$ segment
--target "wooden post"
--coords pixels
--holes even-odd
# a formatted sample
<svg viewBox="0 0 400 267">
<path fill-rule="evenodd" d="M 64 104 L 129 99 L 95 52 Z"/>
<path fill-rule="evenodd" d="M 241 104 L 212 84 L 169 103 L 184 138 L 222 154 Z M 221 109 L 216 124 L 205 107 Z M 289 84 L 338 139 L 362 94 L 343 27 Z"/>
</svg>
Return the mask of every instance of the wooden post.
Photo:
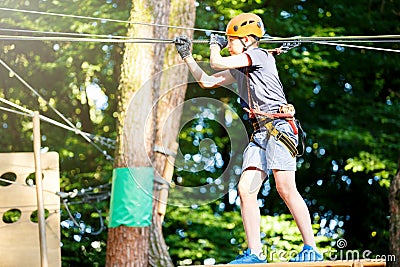
<svg viewBox="0 0 400 267">
<path fill-rule="evenodd" d="M 38 221 L 39 235 L 40 249 L 41 267 L 47 267 L 48 265 L 47 253 L 46 234 L 46 229 L 45 214 L 43 196 L 42 180 L 41 159 L 41 142 L 40 125 L 40 121 L 39 112 L 35 111 L 33 118 L 33 145 L 35 164 L 36 193 L 37 197 L 37 211 Z"/>
<path fill-rule="evenodd" d="M 175 159 L 177 150 L 179 146 L 177 142 L 175 142 L 172 146 L 171 150 L 175 155 L 167 155 L 167 158 L 165 162 L 165 166 L 163 171 L 162 178 L 165 179 L 168 184 L 170 184 L 173 176 Z M 168 201 L 169 185 L 168 187 L 162 188 L 159 195 L 158 204 L 158 213 L 160 214 L 161 218 L 161 222 L 162 222 L 166 213 L 167 201 Z"/>
</svg>

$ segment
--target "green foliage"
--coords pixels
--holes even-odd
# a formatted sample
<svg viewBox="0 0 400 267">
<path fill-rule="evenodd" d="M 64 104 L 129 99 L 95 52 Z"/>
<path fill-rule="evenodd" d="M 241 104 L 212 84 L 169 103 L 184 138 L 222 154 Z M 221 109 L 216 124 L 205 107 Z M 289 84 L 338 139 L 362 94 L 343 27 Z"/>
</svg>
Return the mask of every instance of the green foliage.
<svg viewBox="0 0 400 267">
<path fill-rule="evenodd" d="M 174 261 L 179 265 L 199 265 L 208 262 L 225 263 L 234 259 L 237 254 L 246 249 L 245 243 L 245 238 L 240 215 L 238 212 L 220 212 L 214 213 L 209 206 L 202 206 L 194 208 L 169 208 L 165 222 L 165 235 L 167 244 L 171 246 L 170 253 Z M 291 216 L 283 214 L 278 216 L 262 216 L 261 225 L 262 242 L 265 246 L 265 253 L 269 262 L 273 262 L 286 261 L 297 252 L 301 250 L 302 246 L 301 236 Z M 317 237 L 317 242 L 321 252 L 329 252 L 330 248 L 330 243 L 327 237 Z M 319 229 L 319 225 L 314 225 L 316 233 Z"/>
<path fill-rule="evenodd" d="M 297 183 L 300 191 L 321 227 L 319 233 L 334 241 L 341 237 L 346 238 L 349 249 L 368 249 L 376 253 L 387 253 L 388 221 L 387 191 L 390 179 L 396 172 L 399 149 L 398 142 L 399 134 L 395 129 L 399 128 L 399 74 L 398 54 L 327 45 L 303 43 L 300 47 L 293 49 L 287 54 L 277 57 L 277 63 L 288 100 L 295 104 L 297 117 L 301 122 L 307 134 L 305 155 L 298 159 Z M 328 2 L 324 1 L 288 1 L 262 3 L 255 1 L 246 4 L 240 1 L 202 1 L 198 7 L 197 27 L 217 29 L 224 32 L 226 24 L 232 16 L 242 12 L 254 12 L 262 17 L 269 35 L 286 37 L 301 36 L 381 35 L 399 32 L 399 26 L 390 22 L 399 18 L 393 10 L 398 10 L 393 3 L 374 1 L 366 5 L 363 1 L 353 2 L 350 8 L 345 1 Z M 275 191 L 272 190 L 260 195 L 262 213 L 271 215 L 288 213 L 287 209 Z M 208 48 L 194 46 L 195 59 L 201 60 L 208 59 Z M 361 45 L 387 47 L 399 49 L 399 44 L 364 43 Z M 226 196 L 222 201 L 227 204 L 225 208 L 236 210 Z M 190 90 L 187 97 L 198 94 L 197 90 Z M 206 38 L 203 33 L 197 33 L 199 38 Z M 267 49 L 273 45 L 262 45 Z M 234 4 L 236 9 L 229 10 Z M 185 179 L 189 180 L 190 175 L 186 175 Z M 208 97 L 217 97 L 214 93 Z"/>
<path fill-rule="evenodd" d="M 385 166 L 388 164 L 393 164 L 393 162 L 390 162 L 384 159 L 382 160 L 376 156 L 362 150 L 357 158 L 351 158 L 347 160 L 347 164 L 344 169 L 346 170 L 352 170 L 353 172 L 357 172 L 374 173 L 376 176 L 381 178 L 379 181 L 381 186 L 389 187 L 390 183 L 389 177 L 391 173 L 386 170 L 389 169 Z M 392 166 L 392 168 L 394 167 L 396 166 Z"/>
<path fill-rule="evenodd" d="M 398 53 L 382 52 L 319 44 L 303 43 L 298 47 L 276 58 L 282 82 L 289 102 L 295 104 L 297 115 L 307 133 L 306 152 L 298 161 L 297 181 L 299 189 L 310 209 L 321 249 L 326 251 L 340 236 L 348 241 L 348 249 L 370 250 L 374 253 L 387 254 L 388 234 L 388 220 L 387 191 L 390 179 L 396 171 L 400 122 L 400 69 Z M 202 264 L 208 257 L 226 263 L 245 247 L 237 198 L 233 193 L 240 173 L 242 148 L 248 141 L 249 125 L 242 120 L 245 116 L 237 101 L 237 95 L 230 89 L 203 90 L 194 84 L 190 84 L 186 99 L 204 98 L 217 100 L 225 105 L 217 105 L 213 102 L 185 107 L 182 121 L 186 122 L 179 135 L 182 154 L 179 158 L 169 200 L 173 205 L 169 207 L 164 227 L 165 237 L 175 264 Z M 81 130 L 112 139 L 116 139 L 115 122 L 117 100 L 116 95 L 123 49 L 122 45 L 79 42 L 26 41 L 0 40 L 1 58 L 44 97 L 40 100 L 10 73 L 1 67 L 0 96 L 18 104 L 60 121 L 49 105 L 56 108 Z M 262 17 L 269 35 L 283 37 L 304 36 L 380 35 L 400 33 L 398 21 L 399 8 L 394 1 L 353 1 L 349 7 L 348 1 L 278 1 L 206 0 L 197 2 L 197 15 L 195 27 L 223 31 L 230 18 L 242 12 L 254 12 Z M 42 145 L 44 149 L 60 153 L 61 179 L 61 190 L 68 192 L 107 184 L 111 179 L 112 162 L 77 134 L 42 122 Z M 105 257 L 106 231 L 93 235 L 101 225 L 97 208 L 105 218 L 108 213 L 108 198 L 85 200 L 82 195 L 69 200 L 71 215 L 80 227 L 75 226 L 66 209 L 62 208 L 62 250 L 63 266 L 104 266 Z M 126 36 L 126 24 L 33 14 L 0 11 L 0 28 L 12 29 Z M 299 250 L 301 240 L 285 205 L 274 189 L 272 176 L 260 194 L 264 246 L 272 251 Z M 3 0 L 1 6 L 23 9 L 125 20 L 129 17 L 130 1 L 75 1 L 29 1 Z M 30 118 L 1 111 L 1 135 L 0 146 L 2 152 L 31 151 L 32 122 Z M 194 45 L 194 57 L 200 61 L 207 61 L 209 53 L 208 45 Z M 88 95 L 88 88 L 97 89 L 97 94 L 107 96 L 107 105 L 99 107 Z M 368 45 L 400 49 L 399 44 L 362 43 Z M 195 38 L 208 39 L 207 33 L 196 31 Z M 97 143 L 112 156 L 114 148 Z M 275 48 L 275 44 L 264 44 L 263 48 Z M 7 220 L 16 220 L 14 212 Z M 208 168 L 204 169 L 205 162 L 211 163 Z"/>
<path fill-rule="evenodd" d="M 21 215 L 21 211 L 17 209 L 12 209 L 10 210 L 9 210 L 3 214 L 2 219 L 4 223 L 12 223 L 16 222 L 20 219 Z"/>
<path fill-rule="evenodd" d="M 176 249 L 170 249 L 170 255 L 177 264 L 191 265 L 196 264 L 203 264 L 203 259 L 212 258 L 222 262 L 227 261 L 233 257 L 235 253 L 235 247 L 239 244 L 243 242 L 244 238 L 243 228 L 241 226 L 241 219 L 239 213 L 230 213 L 226 212 L 221 214 L 214 214 L 209 206 L 201 206 L 197 209 L 187 208 L 169 208 L 165 222 L 165 230 L 164 234 L 167 244 L 172 245 Z"/>
<path fill-rule="evenodd" d="M 116 91 L 122 58 L 120 54 L 122 50 L 122 45 L 75 42 L 25 41 L 0 41 L 1 59 L 43 96 L 43 100 L 37 97 L 10 73 L 1 66 L 0 96 L 32 110 L 38 110 L 41 114 L 67 124 L 53 112 L 50 105 L 62 113 L 78 128 L 89 133 L 114 139 L 116 139 L 114 115 L 116 108 Z M 41 126 L 43 151 L 57 151 L 60 155 L 60 181 L 61 191 L 69 192 L 75 189 L 94 187 L 108 183 L 111 177 L 112 162 L 108 160 L 93 146 L 76 134 L 43 122 Z M 78 197 L 69 201 L 71 211 L 77 222 L 81 225 L 82 229 L 73 225 L 66 210 L 62 206 L 62 252 L 63 266 L 104 266 L 106 231 L 94 237 L 90 232 L 89 228 L 99 229 L 99 219 L 92 216 L 97 213 L 93 206 L 82 203 L 90 202 L 103 212 L 103 216 L 107 216 L 108 200 L 97 204 L 97 199 L 84 199 Z M 126 25 L 64 17 L 41 15 L 7 11 L 1 11 L 0 25 L 1 29 L 9 29 L 72 33 L 126 35 Z M 2 2 L 2 7 L 97 17 L 127 19 L 129 15 L 129 3 L 120 1 L 25 1 L 6 0 Z M 1 111 L 2 138 L 0 142 L 3 152 L 32 151 L 32 127 L 31 118 Z M 106 106 L 98 107 L 90 97 L 88 89 L 92 86 L 98 88 L 96 94 L 104 94 L 107 98 Z M 104 146 L 99 142 L 95 143 L 109 154 L 113 153 L 113 147 Z M 1 34 L 16 34 L 7 32 Z M 26 32 L 18 35 L 28 35 Z"/>
</svg>

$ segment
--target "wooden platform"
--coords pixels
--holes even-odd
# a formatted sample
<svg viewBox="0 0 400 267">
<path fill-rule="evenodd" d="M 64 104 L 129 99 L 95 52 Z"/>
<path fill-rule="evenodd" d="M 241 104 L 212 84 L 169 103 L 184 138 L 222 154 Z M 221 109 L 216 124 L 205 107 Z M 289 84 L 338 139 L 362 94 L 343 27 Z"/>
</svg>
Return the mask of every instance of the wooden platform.
<svg viewBox="0 0 400 267">
<path fill-rule="evenodd" d="M 212 266 L 219 267 L 385 267 L 386 265 L 385 261 L 363 260 L 358 261 L 327 261 L 317 262 L 297 263 L 287 262 L 275 263 L 253 264 L 228 264 L 206 265 L 201 265 L 185 266 L 188 267 L 208 267 Z"/>
</svg>

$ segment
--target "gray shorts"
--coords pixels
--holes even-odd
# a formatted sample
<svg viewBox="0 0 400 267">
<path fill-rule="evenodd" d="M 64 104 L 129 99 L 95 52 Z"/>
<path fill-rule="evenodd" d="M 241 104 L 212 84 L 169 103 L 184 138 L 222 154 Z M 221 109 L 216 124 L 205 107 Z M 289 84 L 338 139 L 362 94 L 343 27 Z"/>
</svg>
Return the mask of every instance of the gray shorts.
<svg viewBox="0 0 400 267">
<path fill-rule="evenodd" d="M 286 146 L 281 142 L 276 140 L 273 136 L 269 135 L 267 129 L 264 128 L 254 133 L 254 139 L 258 144 L 250 142 L 243 153 L 243 160 L 242 169 L 243 171 L 250 167 L 255 167 L 262 170 L 267 174 L 273 169 L 280 170 L 296 171 L 296 157 L 293 158 Z M 288 122 L 283 120 L 278 120 L 274 122 L 275 128 L 281 132 L 283 132 L 298 144 L 298 136 L 294 134 L 293 130 Z M 266 149 L 262 149 L 259 145 L 261 146 Z"/>
</svg>

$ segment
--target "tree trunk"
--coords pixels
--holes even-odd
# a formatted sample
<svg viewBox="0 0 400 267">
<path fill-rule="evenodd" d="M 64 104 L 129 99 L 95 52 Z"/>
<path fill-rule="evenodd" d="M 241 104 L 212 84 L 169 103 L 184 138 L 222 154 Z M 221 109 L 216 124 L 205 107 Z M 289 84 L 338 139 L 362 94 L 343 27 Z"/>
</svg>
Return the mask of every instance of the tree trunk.
<svg viewBox="0 0 400 267">
<path fill-rule="evenodd" d="M 165 55 L 164 66 L 161 78 L 161 89 L 159 99 L 157 99 L 156 141 L 154 145 L 162 150 L 176 153 L 177 147 L 177 139 L 182 111 L 182 104 L 184 100 L 187 84 L 188 74 L 188 70 L 186 66 L 179 57 L 173 45 L 167 47 Z M 168 252 L 168 248 L 165 242 L 162 231 L 162 223 L 165 213 L 165 208 L 168 192 L 168 188 L 159 184 L 155 184 L 154 189 L 153 215 L 152 224 L 150 227 L 150 246 L 149 265 L 167 267 L 174 266 Z M 195 19 L 195 0 L 171 0 L 170 25 L 176 25 L 193 28 Z M 172 177 L 174 155 L 168 155 L 159 152 L 155 154 L 155 163 L 156 175 L 165 179 L 169 182 Z M 172 39 L 177 36 L 182 35 L 193 36 L 193 30 L 172 29 L 172 27 L 169 31 L 168 38 Z M 166 166 L 171 169 L 165 171 Z"/>
<path fill-rule="evenodd" d="M 114 168 L 137 167 L 154 167 L 155 175 L 162 176 L 167 156 L 158 153 L 154 155 L 154 144 L 170 149 L 176 142 L 179 126 L 179 119 L 181 115 L 181 108 L 177 107 L 184 101 L 188 71 L 177 54 L 173 45 L 168 45 L 166 60 L 164 60 L 166 44 L 127 44 L 125 50 L 119 90 L 119 97 L 117 131 L 117 147 Z M 158 196 L 160 187 L 156 184 L 153 193 L 153 214 L 150 227 L 132 227 L 120 226 L 113 228 L 109 228 L 106 266 L 173 266 L 168 250 L 163 237 L 161 224 L 163 215 L 158 213 L 159 207 Z M 169 13 L 173 18 L 171 25 L 182 25 L 190 28 L 194 26 L 195 12 L 194 0 L 180 1 L 176 0 L 172 1 L 173 8 L 170 14 L 169 1 L 143 0 L 133 2 L 131 14 L 131 20 L 157 24 L 168 25 Z M 169 31 L 164 27 L 157 27 L 132 24 L 129 29 L 128 36 L 162 39 L 172 38 L 181 34 L 192 36 L 192 31 L 174 30 Z M 160 83 L 162 83 L 162 93 L 160 98 Z M 157 128 L 157 142 L 155 142 L 156 136 L 155 128 Z M 163 67 L 170 70 L 161 71 Z M 172 110 L 175 110 L 171 119 Z"/>
<path fill-rule="evenodd" d="M 137 228 L 122 226 L 114 228 L 110 228 L 108 232 L 107 249 L 107 261 L 106 266 L 147 266 L 145 265 L 141 265 L 146 263 L 148 258 L 148 242 L 137 242 L 140 240 L 149 235 L 149 227 Z"/>
<path fill-rule="evenodd" d="M 392 267 L 396 267 L 400 265 L 400 157 L 397 165 L 399 166 L 397 174 L 393 177 L 390 188 L 389 195 L 390 219 L 390 228 L 389 232 L 390 246 L 390 250 L 391 254 L 395 256 L 395 262 L 387 262 L 387 266 Z"/>
<path fill-rule="evenodd" d="M 153 147 L 155 138 L 155 114 L 151 108 L 158 94 L 160 80 L 152 79 L 155 73 L 161 69 L 163 49 L 160 45 L 127 43 L 125 48 L 120 80 L 117 124 L 117 144 L 114 169 L 122 168 L 153 167 L 154 157 Z M 116 227 L 110 227 L 108 233 L 106 266 L 148 266 L 149 243 L 150 231 L 149 227 L 129 227 L 121 225 Z M 139 21 L 158 25 L 167 14 L 158 12 L 170 9 L 165 7 L 169 1 L 149 0 L 133 0 L 130 19 L 135 22 Z M 167 31 L 159 27 L 134 24 L 129 24 L 128 36 L 134 37 L 153 38 L 161 39 L 164 37 L 159 35 L 161 30 Z"/>
</svg>

